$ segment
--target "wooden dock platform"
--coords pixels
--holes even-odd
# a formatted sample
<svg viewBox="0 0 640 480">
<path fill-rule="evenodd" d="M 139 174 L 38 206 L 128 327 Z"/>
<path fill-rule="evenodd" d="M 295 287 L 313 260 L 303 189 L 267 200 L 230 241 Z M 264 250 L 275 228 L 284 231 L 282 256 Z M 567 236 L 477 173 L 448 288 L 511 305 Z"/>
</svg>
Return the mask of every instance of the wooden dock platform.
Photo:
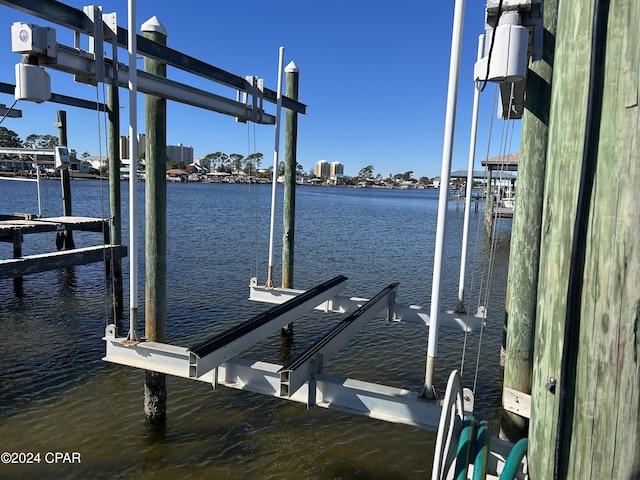
<svg viewBox="0 0 640 480">
<path fill-rule="evenodd" d="M 85 217 L 67 216 L 43 218 L 36 218 L 17 214 L 14 218 L 0 221 L 0 241 L 13 243 L 13 259 L 0 259 L 0 279 L 15 278 L 30 274 L 72 267 L 78 265 L 103 261 L 108 262 L 112 259 L 122 258 L 127 255 L 127 247 L 119 245 L 111 245 L 109 241 L 109 222 L 105 219 Z M 101 241 L 99 245 L 28 256 L 22 256 L 22 235 L 49 232 L 73 231 L 74 230 L 102 233 Z"/>
</svg>

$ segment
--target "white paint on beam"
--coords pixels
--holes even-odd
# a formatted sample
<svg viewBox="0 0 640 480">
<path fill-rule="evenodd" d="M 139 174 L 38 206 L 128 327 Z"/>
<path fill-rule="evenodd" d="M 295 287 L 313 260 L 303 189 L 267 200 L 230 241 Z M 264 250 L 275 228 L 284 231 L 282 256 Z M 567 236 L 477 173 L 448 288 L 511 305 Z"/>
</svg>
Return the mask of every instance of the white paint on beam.
<svg viewBox="0 0 640 480">
<path fill-rule="evenodd" d="M 433 430 L 437 429 L 442 407 L 439 402 L 418 398 L 418 393 L 404 389 L 351 379 L 319 374 L 315 383 L 316 406 L 363 415 L 371 418 Z M 130 345 L 126 345 L 126 338 L 105 337 L 107 353 L 103 360 L 140 369 L 155 371 L 189 379 L 189 352 L 187 348 L 152 342 L 143 342 Z M 283 366 L 274 364 L 235 357 L 220 365 L 216 370 L 192 379 L 226 387 L 253 392 L 280 398 L 280 377 L 278 372 Z M 305 383 L 299 390 L 286 399 L 307 405 L 309 384 Z"/>
<path fill-rule="evenodd" d="M 486 317 L 484 307 L 480 307 L 479 311 L 475 314 L 457 313 L 451 310 L 441 311 L 439 323 L 441 327 L 460 329 L 461 331 L 474 332 L 479 331 Z M 257 280 L 252 279 L 250 287 L 249 300 L 267 303 L 282 303 L 299 294 L 305 291 L 296 289 L 276 288 L 270 289 L 257 285 Z M 399 303 L 394 303 L 392 308 L 393 312 L 391 321 L 399 321 L 420 324 L 428 327 L 430 323 L 430 315 L 429 308 L 418 305 Z M 318 305 L 315 309 L 329 313 L 352 313 L 367 302 L 367 298 L 338 295 Z"/>
</svg>

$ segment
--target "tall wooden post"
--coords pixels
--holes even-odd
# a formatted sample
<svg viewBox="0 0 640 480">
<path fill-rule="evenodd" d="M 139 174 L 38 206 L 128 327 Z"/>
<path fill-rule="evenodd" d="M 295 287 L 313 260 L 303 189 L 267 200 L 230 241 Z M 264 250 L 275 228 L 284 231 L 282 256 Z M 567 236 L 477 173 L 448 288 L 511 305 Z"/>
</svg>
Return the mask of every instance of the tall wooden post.
<svg viewBox="0 0 640 480">
<path fill-rule="evenodd" d="M 518 166 L 518 184 L 516 210 L 512 223 L 507 300 L 508 310 L 505 317 L 505 328 L 508 322 L 504 366 L 504 387 L 530 394 L 533 365 L 534 331 L 536 321 L 537 291 L 545 173 L 552 75 L 557 17 L 557 0 L 545 0 L 543 24 L 544 30 L 542 59 L 531 63 L 527 76 L 525 111 L 523 116 L 520 154 Z M 527 435 L 528 420 L 514 413 L 504 411 L 501 424 L 501 436 L 514 443 Z"/>
<path fill-rule="evenodd" d="M 70 181 L 70 167 L 64 166 L 60 168 L 62 197 L 63 203 L 63 216 L 72 216 L 71 182 Z M 67 111 L 59 110 L 57 111 L 58 141 L 59 145 L 62 146 L 67 147 L 67 135 L 66 112 Z M 72 231 L 66 230 L 58 234 L 61 235 L 60 240 L 56 243 L 61 247 L 63 243 L 66 250 L 75 248 Z"/>
<path fill-rule="evenodd" d="M 146 234 L 145 239 L 146 269 L 145 322 L 147 341 L 166 342 L 166 100 L 152 95 L 145 95 L 146 134 L 146 183 L 145 187 L 146 199 Z M 157 372 L 145 371 L 145 414 L 152 423 L 164 422 L 166 415 L 166 388 L 165 375 Z M 155 16 L 142 25 L 143 37 L 166 46 L 167 31 Z M 144 68 L 146 72 L 166 78 L 166 64 L 150 58 L 144 58 Z M 133 166 L 136 159 L 131 159 Z"/>
<path fill-rule="evenodd" d="M 282 259 L 282 287 L 287 288 L 293 288 L 295 221 L 295 199 L 297 164 L 297 128 L 298 114 L 291 110 L 287 109 L 286 114 L 285 137 L 285 161 L 284 184 L 283 236 Z M 292 61 L 285 67 L 286 79 L 286 96 L 294 100 L 298 100 L 299 70 L 296 64 Z M 282 329 L 283 334 L 289 336 L 293 334 L 293 324 L 291 323 Z"/>
<path fill-rule="evenodd" d="M 487 168 L 487 182 L 486 186 L 485 209 L 485 230 L 487 233 L 491 233 L 493 222 L 493 215 L 494 199 L 492 191 L 493 184 L 492 174 L 492 170 Z"/>
<path fill-rule="evenodd" d="M 108 116 L 108 145 L 109 151 L 108 168 L 109 184 L 110 228 L 110 243 L 116 245 L 120 245 L 122 241 L 121 228 L 121 202 L 120 179 L 120 162 L 119 139 L 120 124 L 119 107 L 119 96 L 117 84 L 117 80 L 114 80 L 114 85 L 109 85 L 107 90 Z M 112 279 L 114 314 L 116 323 L 123 318 L 123 292 L 122 263 L 121 258 L 112 259 L 111 271 Z"/>
<path fill-rule="evenodd" d="M 633 0 L 575 0 L 571 2 L 559 2 L 549 131 L 540 261 L 530 432 L 529 471 L 532 479 L 555 478 L 637 478 L 640 473 L 640 310 L 640 257 L 638 250 L 640 227 L 637 187 L 640 183 L 640 165 L 638 161 L 640 114 L 638 91 L 640 67 L 640 29 L 640 3 Z M 585 213 L 586 229 L 574 239 L 575 220 Z M 572 253 L 577 246 L 583 253 L 582 268 L 575 268 Z M 578 312 L 577 320 L 566 329 L 567 310 Z M 578 281 L 579 290 L 568 296 L 568 286 Z M 594 168 L 587 176 L 581 170 L 583 163 Z M 593 173 L 593 182 L 581 182 Z M 588 192 L 586 203 L 578 202 Z"/>
</svg>

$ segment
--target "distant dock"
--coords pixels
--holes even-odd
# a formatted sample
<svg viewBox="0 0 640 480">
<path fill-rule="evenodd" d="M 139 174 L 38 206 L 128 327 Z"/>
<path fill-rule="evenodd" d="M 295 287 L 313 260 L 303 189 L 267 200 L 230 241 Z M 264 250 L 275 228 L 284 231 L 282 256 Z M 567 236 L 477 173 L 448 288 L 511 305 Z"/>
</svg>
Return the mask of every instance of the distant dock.
<svg viewBox="0 0 640 480">
<path fill-rule="evenodd" d="M 108 262 L 112 259 L 127 257 L 127 247 L 120 245 L 111 245 L 109 241 L 109 225 L 107 220 L 96 218 L 68 216 L 44 218 L 35 218 L 31 215 L 25 214 L 15 214 L 8 218 L 4 215 L 0 221 L 0 241 L 13 244 L 13 259 L 0 259 L 0 280 L 10 278 L 18 278 L 30 274 L 67 268 L 79 265 L 103 261 Z M 50 232 L 72 231 L 73 230 L 103 233 L 103 243 L 99 245 L 28 256 L 22 256 L 22 245 L 23 235 Z"/>
</svg>

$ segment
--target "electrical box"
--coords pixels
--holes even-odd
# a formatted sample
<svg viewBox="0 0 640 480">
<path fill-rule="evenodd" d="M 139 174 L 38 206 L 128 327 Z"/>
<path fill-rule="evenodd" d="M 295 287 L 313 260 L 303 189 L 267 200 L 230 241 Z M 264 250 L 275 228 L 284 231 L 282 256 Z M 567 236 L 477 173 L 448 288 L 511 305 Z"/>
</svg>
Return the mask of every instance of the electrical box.
<svg viewBox="0 0 640 480">
<path fill-rule="evenodd" d="M 36 65 L 22 64 L 16 64 L 15 69 L 16 82 L 15 95 L 15 100 L 26 100 L 41 103 L 51 98 L 50 76 L 44 69 Z"/>
<path fill-rule="evenodd" d="M 67 147 L 57 146 L 55 148 L 55 168 L 68 167 L 71 163 L 70 156 Z"/>
<path fill-rule="evenodd" d="M 22 22 L 14 22 L 11 27 L 12 45 L 12 50 L 14 53 L 46 55 L 47 57 L 56 58 L 57 46 L 55 29 L 48 27 L 43 27 L 33 24 L 29 24 Z"/>
<path fill-rule="evenodd" d="M 528 64 L 528 29 L 520 25 L 520 15 L 515 11 L 507 11 L 502 13 L 497 27 L 493 30 L 487 47 L 492 53 L 490 59 L 488 54 L 475 63 L 474 76 L 475 80 L 505 83 L 525 80 Z"/>
</svg>

